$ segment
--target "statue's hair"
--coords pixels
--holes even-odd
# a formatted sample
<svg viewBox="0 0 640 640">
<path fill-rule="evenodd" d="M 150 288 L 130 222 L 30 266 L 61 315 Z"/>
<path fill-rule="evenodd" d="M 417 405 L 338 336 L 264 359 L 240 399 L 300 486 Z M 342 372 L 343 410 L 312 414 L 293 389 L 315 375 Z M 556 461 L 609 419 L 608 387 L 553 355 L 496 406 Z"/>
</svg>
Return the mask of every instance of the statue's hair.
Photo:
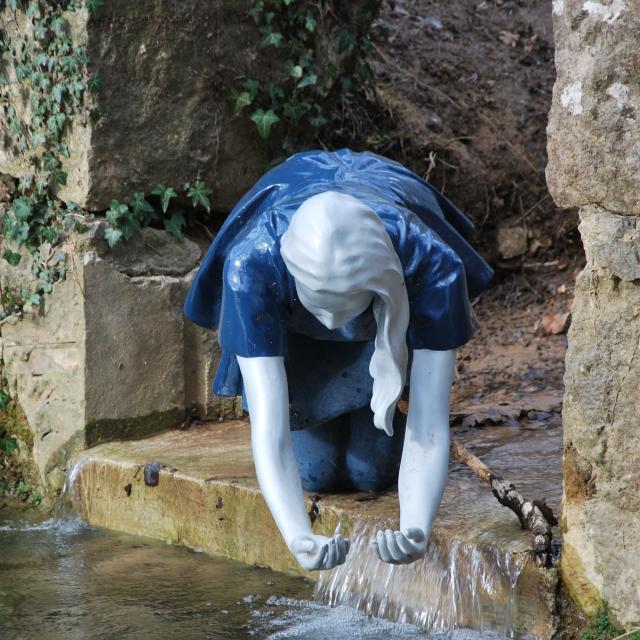
<svg viewBox="0 0 640 640">
<path fill-rule="evenodd" d="M 281 254 L 287 267 L 294 279 L 313 291 L 348 295 L 352 293 L 366 291 L 374 295 L 373 310 L 377 325 L 374 353 L 370 362 L 369 370 L 373 380 L 373 392 L 371 403 L 375 426 L 391 435 L 393 431 L 393 418 L 397 402 L 403 390 L 408 360 L 406 336 L 409 319 L 409 307 L 402 267 L 382 221 L 373 210 L 356 198 L 342 193 L 327 191 L 311 197 L 302 203 L 293 216 L 289 227 L 281 241 Z"/>
</svg>

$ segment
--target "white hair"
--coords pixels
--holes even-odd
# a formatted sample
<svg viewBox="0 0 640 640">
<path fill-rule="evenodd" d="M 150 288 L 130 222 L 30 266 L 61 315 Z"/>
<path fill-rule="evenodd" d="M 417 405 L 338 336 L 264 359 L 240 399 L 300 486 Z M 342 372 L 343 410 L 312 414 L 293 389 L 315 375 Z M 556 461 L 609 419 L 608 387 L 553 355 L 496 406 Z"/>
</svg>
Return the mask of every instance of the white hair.
<svg viewBox="0 0 640 640">
<path fill-rule="evenodd" d="M 374 297 L 373 309 L 377 327 L 374 352 L 368 370 L 374 379 L 371 406 L 376 427 L 392 435 L 395 408 L 404 388 L 408 359 L 406 336 L 409 319 L 409 303 L 401 264 L 382 221 L 373 210 L 356 198 L 347 194 L 327 191 L 306 199 L 293 215 L 289 228 L 281 239 L 281 254 L 288 269 L 296 281 L 318 293 L 326 292 L 348 295 L 357 292 L 371 292 Z"/>
</svg>

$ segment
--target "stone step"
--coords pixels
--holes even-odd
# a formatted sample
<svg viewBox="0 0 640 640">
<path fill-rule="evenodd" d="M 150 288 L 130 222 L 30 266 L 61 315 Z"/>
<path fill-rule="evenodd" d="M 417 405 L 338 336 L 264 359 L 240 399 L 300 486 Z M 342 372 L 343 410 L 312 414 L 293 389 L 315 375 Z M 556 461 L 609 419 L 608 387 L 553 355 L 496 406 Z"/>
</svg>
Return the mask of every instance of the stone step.
<svg viewBox="0 0 640 640">
<path fill-rule="evenodd" d="M 553 632 L 556 571 L 538 569 L 530 556 L 530 536 L 521 530 L 514 514 L 499 505 L 485 486 L 452 462 L 451 475 L 426 559 L 405 568 L 380 563 L 366 544 L 373 529 L 379 526 L 395 526 L 399 513 L 396 492 L 372 496 L 356 492 L 314 497 L 318 515 L 313 526 L 315 532 L 330 535 L 339 523 L 344 533 L 352 536 L 352 548 L 347 563 L 333 571 L 307 574 L 299 568 L 279 535 L 257 485 L 250 448 L 250 427 L 246 421 L 196 425 L 187 430 L 173 430 L 144 440 L 107 443 L 87 450 L 71 472 L 75 508 L 92 524 L 121 531 L 148 536 L 228 558 L 318 580 L 318 594 L 332 604 L 348 603 L 370 614 L 435 627 L 495 628 L 539 638 L 550 638 Z M 157 486 L 147 486 L 144 477 L 144 465 L 153 462 L 162 463 Z M 517 445 L 531 452 L 524 432 L 516 430 L 523 441 Z"/>
</svg>

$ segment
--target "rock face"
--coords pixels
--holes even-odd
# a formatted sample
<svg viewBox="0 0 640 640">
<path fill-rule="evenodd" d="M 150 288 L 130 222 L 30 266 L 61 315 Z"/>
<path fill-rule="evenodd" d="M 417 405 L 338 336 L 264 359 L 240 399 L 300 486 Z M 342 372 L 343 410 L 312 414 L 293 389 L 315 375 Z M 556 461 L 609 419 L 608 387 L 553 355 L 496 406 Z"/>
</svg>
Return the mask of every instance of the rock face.
<svg viewBox="0 0 640 640">
<path fill-rule="evenodd" d="M 594 613 L 605 601 L 618 620 L 624 625 L 636 625 L 640 620 L 640 385 L 640 262 L 636 248 L 640 242 L 640 220 L 614 215 L 595 207 L 583 209 L 580 229 L 587 254 L 587 266 L 577 279 L 572 325 L 569 332 L 564 409 L 565 438 L 563 527 L 564 535 L 562 565 L 565 580 L 571 594 L 588 613 Z M 606 247 L 603 239 L 612 241 Z"/>
<path fill-rule="evenodd" d="M 92 109 L 101 116 L 95 122 L 86 114 L 77 117 L 70 133 L 71 157 L 67 164 L 68 180 L 59 197 L 94 211 L 107 210 L 113 198 L 128 200 L 136 190 L 149 193 L 159 184 L 179 186 L 186 180 L 200 179 L 214 189 L 213 204 L 217 210 L 228 211 L 245 191 L 262 175 L 273 157 L 268 145 L 258 137 L 254 125 L 245 118 L 233 117 L 228 95 L 242 78 L 269 78 L 269 63 L 258 57 L 257 44 L 261 36 L 247 11 L 254 5 L 253 0 L 111 0 L 102 4 L 97 17 L 93 18 L 85 9 L 68 15 L 77 42 L 85 42 L 91 63 L 90 71 L 100 78 L 102 90 L 92 95 Z M 20 156 L 3 150 L 0 143 L 0 172 L 18 176 L 28 171 L 20 162 Z M 322 58 L 340 68 L 340 62 L 329 54 L 339 49 L 332 40 Z M 360 0 L 351 4 L 357 17 L 359 8 L 372 0 Z M 28 100 L 20 107 L 23 113 L 29 110 Z M 318 25 L 319 41 L 323 41 L 322 25 Z"/>
<path fill-rule="evenodd" d="M 200 256 L 200 248 L 190 240 L 179 241 L 163 230 L 143 229 L 135 239 L 110 252 L 102 236 L 103 223 L 95 223 L 87 234 L 74 236 L 67 243 L 69 274 L 46 299 L 44 313 L 6 322 L 0 327 L 5 371 L 13 397 L 19 402 L 34 434 L 34 457 L 43 479 L 51 489 L 62 485 L 68 460 L 80 450 L 103 441 L 147 435 L 181 423 L 192 412 L 209 418 L 237 416 L 235 399 L 222 399 L 212 395 L 211 386 L 218 359 L 215 333 L 202 330 L 184 318 L 181 308 Z M 3 287 L 20 274 L 9 267 L 0 272 Z"/>
<path fill-rule="evenodd" d="M 631 0 L 553 0 L 557 76 L 548 130 L 548 154 L 547 181 L 554 200 L 559 206 L 576 207 L 594 203 L 614 212 L 626 215 L 640 215 L 638 188 L 640 177 L 640 77 L 637 72 L 640 65 L 640 48 L 637 43 L 637 35 L 640 28 L 640 4 Z"/>
<path fill-rule="evenodd" d="M 580 228 L 587 259 L 586 267 L 577 279 L 566 363 L 564 411 L 564 447 L 563 548 L 561 564 L 564 585 L 577 604 L 590 615 L 606 605 L 619 624 L 628 627 L 640 625 L 640 393 L 640 198 L 638 190 L 640 175 L 640 127 L 637 121 L 640 96 L 638 29 L 640 25 L 640 4 L 627 0 L 553 0 L 557 77 L 548 132 L 549 160 L 547 179 L 557 205 L 582 207 Z"/>
</svg>

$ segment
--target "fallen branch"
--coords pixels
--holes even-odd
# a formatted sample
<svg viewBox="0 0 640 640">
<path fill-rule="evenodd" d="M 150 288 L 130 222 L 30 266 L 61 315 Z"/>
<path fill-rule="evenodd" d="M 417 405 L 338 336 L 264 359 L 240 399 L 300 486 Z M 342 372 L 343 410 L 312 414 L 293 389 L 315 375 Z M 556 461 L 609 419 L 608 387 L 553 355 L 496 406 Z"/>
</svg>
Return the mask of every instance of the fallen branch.
<svg viewBox="0 0 640 640">
<path fill-rule="evenodd" d="M 500 503 L 513 511 L 518 518 L 523 528 L 533 532 L 533 549 L 537 566 L 547 567 L 551 565 L 551 558 L 552 526 L 556 525 L 557 521 L 550 507 L 543 501 L 529 501 L 517 492 L 516 487 L 501 476 L 493 472 L 478 458 L 468 451 L 461 442 L 452 437 L 451 444 L 451 452 L 454 458 L 467 466 L 480 478 L 490 486 L 493 493 Z"/>
</svg>

